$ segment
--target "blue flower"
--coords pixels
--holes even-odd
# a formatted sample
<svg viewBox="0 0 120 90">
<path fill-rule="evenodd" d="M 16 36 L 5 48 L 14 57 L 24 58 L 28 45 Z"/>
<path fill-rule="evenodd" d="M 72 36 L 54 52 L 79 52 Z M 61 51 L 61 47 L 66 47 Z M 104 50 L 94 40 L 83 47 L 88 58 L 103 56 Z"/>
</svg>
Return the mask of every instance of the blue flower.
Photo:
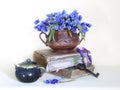
<svg viewBox="0 0 120 90">
<path fill-rule="evenodd" d="M 53 84 L 58 83 L 58 79 L 53 79 L 52 81 L 51 79 L 51 84 Z"/>
<path fill-rule="evenodd" d="M 82 18 L 81 14 L 80 16 L 76 10 L 74 10 L 71 14 L 67 14 L 65 10 L 61 11 L 63 12 L 57 12 L 49 14 L 48 14 L 46 19 L 42 21 L 42 22 L 41 24 L 39 20 L 37 20 L 33 23 L 38 26 L 35 26 L 35 30 L 36 28 L 37 30 L 42 32 L 46 32 L 49 30 L 47 30 L 50 26 L 51 28 L 50 29 L 56 30 L 60 31 L 66 29 L 70 30 L 74 32 L 77 32 L 78 28 L 77 30 L 77 26 L 78 24 L 81 25 L 82 29 L 82 33 L 84 33 L 84 34 L 88 31 L 88 27 L 91 27 L 91 24 L 86 23 L 85 25 L 85 23 L 81 23 Z"/>
<path fill-rule="evenodd" d="M 77 48 L 77 53 L 78 51 L 83 59 L 85 56 L 82 50 L 83 49 Z"/>
<path fill-rule="evenodd" d="M 63 10 L 61 14 L 64 18 L 67 14 L 65 10 Z"/>
<path fill-rule="evenodd" d="M 74 10 L 70 15 L 71 18 L 73 19 L 78 17 L 78 14 L 76 10 Z"/>
<path fill-rule="evenodd" d="M 77 31 L 77 30 L 74 26 L 71 31 L 74 33 L 78 32 Z"/>
<path fill-rule="evenodd" d="M 87 28 L 88 27 L 91 27 L 92 25 L 88 23 L 86 23 Z"/>
<path fill-rule="evenodd" d="M 61 26 L 63 30 L 64 29 L 67 28 L 66 24 L 64 23 L 63 22 Z"/>
<path fill-rule="evenodd" d="M 45 83 L 48 84 L 50 83 L 50 80 L 46 80 Z"/>
<path fill-rule="evenodd" d="M 82 20 L 82 16 L 80 14 L 78 17 L 79 22 L 80 21 Z"/>
<path fill-rule="evenodd" d="M 84 36 L 88 30 L 89 26 L 90 28 L 91 26 L 92 25 L 84 22 L 82 24 L 81 22 L 82 32 Z"/>
<path fill-rule="evenodd" d="M 69 25 L 67 26 L 69 31 L 70 30 L 73 28 Z"/>
<path fill-rule="evenodd" d="M 72 27 L 73 25 L 73 27 L 77 26 L 78 22 L 75 20 L 70 23 Z"/>
<path fill-rule="evenodd" d="M 90 66 L 92 63 L 92 58 L 90 54 L 91 54 L 90 51 L 83 47 L 78 48 L 76 49 L 79 54 L 80 52 L 80 54 L 84 61 L 84 58 L 86 58 L 86 54 L 85 56 L 84 51 L 88 52 L 87 53 L 87 56 L 89 61 L 87 61 L 85 60 L 84 62 L 86 66 Z"/>
<path fill-rule="evenodd" d="M 41 32 L 45 32 L 43 33 L 49 32 L 49 33 L 53 30 L 61 31 L 62 30 L 69 30 L 74 33 L 78 33 L 79 36 L 81 33 L 81 37 L 82 36 L 86 35 L 86 33 L 91 26 L 91 24 L 85 22 L 81 22 L 82 18 L 82 16 L 78 14 L 78 13 L 75 9 L 72 13 L 68 14 L 64 9 L 62 12 L 56 12 L 49 14 L 48 14 L 46 19 L 40 22 L 39 19 L 34 22 L 35 26 L 34 28 Z M 54 35 L 51 35 L 52 39 Z"/>
<path fill-rule="evenodd" d="M 49 80 L 46 80 L 45 83 L 48 84 L 55 84 L 59 82 L 59 80 L 57 79 L 53 79 Z"/>
<path fill-rule="evenodd" d="M 36 25 L 40 22 L 39 19 L 35 21 L 34 24 Z"/>
<path fill-rule="evenodd" d="M 39 31 L 43 32 L 47 32 L 48 31 L 47 27 L 44 22 L 41 22 L 41 23 L 33 28 L 37 29 Z"/>
</svg>

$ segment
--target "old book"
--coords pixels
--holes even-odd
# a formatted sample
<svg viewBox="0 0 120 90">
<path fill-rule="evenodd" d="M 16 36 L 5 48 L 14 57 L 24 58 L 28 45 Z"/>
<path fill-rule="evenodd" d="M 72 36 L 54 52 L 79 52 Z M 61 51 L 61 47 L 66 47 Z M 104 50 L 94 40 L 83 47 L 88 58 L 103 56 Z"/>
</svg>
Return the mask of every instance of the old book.
<svg viewBox="0 0 120 90">
<path fill-rule="evenodd" d="M 79 63 L 82 63 L 82 57 L 81 56 L 76 50 L 70 53 L 58 53 L 54 52 L 50 49 L 46 49 L 44 50 L 38 50 L 34 51 L 33 56 L 33 60 L 35 60 L 35 62 L 36 62 L 41 66 L 45 68 L 47 72 L 57 71 L 61 69 L 64 69 L 70 67 L 75 66 Z"/>
</svg>

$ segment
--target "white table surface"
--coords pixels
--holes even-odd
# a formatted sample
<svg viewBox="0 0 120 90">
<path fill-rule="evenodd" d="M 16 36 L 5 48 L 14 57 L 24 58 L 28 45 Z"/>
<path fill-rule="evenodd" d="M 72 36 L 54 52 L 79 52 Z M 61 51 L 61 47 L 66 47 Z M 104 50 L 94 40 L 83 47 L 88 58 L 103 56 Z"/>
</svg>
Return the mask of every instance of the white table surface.
<svg viewBox="0 0 120 90">
<path fill-rule="evenodd" d="M 113 89 L 115 90 L 116 88 L 120 90 L 120 66 L 96 66 L 94 73 L 95 72 L 99 72 L 100 74 L 101 75 L 97 78 L 96 78 L 91 75 L 86 76 L 79 78 L 78 78 L 75 80 L 71 82 L 61 83 L 59 83 L 54 85 L 48 84 L 46 84 L 42 81 L 48 78 L 52 78 L 53 76 L 49 74 L 47 74 L 47 73 L 42 76 L 42 78 L 39 78 L 36 82 L 32 83 L 25 83 L 19 82 L 16 78 L 14 72 L 15 74 L 15 69 L 14 65 L 9 63 L 10 64 L 1 64 L 0 67 L 0 88 L 15 88 L 20 87 L 33 88 L 37 87 L 38 88 L 44 88 L 48 87 L 47 88 L 51 87 L 54 88 L 59 88 L 57 89 L 62 88 L 108 88 Z"/>
</svg>

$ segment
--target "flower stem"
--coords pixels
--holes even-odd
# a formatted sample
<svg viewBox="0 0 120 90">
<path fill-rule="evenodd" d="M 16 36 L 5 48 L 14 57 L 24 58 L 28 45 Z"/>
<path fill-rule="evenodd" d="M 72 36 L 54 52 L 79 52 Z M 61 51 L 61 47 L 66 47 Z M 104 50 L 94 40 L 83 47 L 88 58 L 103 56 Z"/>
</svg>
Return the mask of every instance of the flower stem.
<svg viewBox="0 0 120 90">
<path fill-rule="evenodd" d="M 55 38 L 54 37 L 55 30 L 52 30 L 49 35 L 48 40 L 51 41 Z"/>
</svg>

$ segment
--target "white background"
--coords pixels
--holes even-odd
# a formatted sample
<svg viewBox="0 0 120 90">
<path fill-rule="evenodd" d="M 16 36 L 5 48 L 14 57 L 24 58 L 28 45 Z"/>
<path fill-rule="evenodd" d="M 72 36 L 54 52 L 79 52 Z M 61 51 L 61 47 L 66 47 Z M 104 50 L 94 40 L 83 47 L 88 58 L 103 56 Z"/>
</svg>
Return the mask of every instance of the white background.
<svg viewBox="0 0 120 90">
<path fill-rule="evenodd" d="M 5 75 L 12 75 L 14 71 L 14 64 L 17 63 L 21 62 L 27 58 L 32 58 L 33 51 L 37 50 L 38 49 L 44 49 L 48 48 L 40 41 L 39 36 L 39 32 L 34 29 L 34 21 L 37 19 L 43 20 L 46 16 L 46 14 L 48 14 L 52 12 L 56 12 L 60 11 L 65 10 L 69 13 L 76 9 L 79 13 L 79 14 L 83 16 L 83 21 L 88 22 L 92 24 L 92 29 L 91 27 L 88 33 L 87 32 L 86 40 L 82 42 L 79 46 L 83 46 L 90 50 L 92 54 L 93 62 L 94 65 L 99 66 L 119 66 L 120 64 L 120 52 L 119 54 L 120 48 L 120 24 L 120 9 L 119 11 L 120 5 L 120 0 L 0 0 L 0 68 L 1 72 L 5 73 Z"/>
</svg>

